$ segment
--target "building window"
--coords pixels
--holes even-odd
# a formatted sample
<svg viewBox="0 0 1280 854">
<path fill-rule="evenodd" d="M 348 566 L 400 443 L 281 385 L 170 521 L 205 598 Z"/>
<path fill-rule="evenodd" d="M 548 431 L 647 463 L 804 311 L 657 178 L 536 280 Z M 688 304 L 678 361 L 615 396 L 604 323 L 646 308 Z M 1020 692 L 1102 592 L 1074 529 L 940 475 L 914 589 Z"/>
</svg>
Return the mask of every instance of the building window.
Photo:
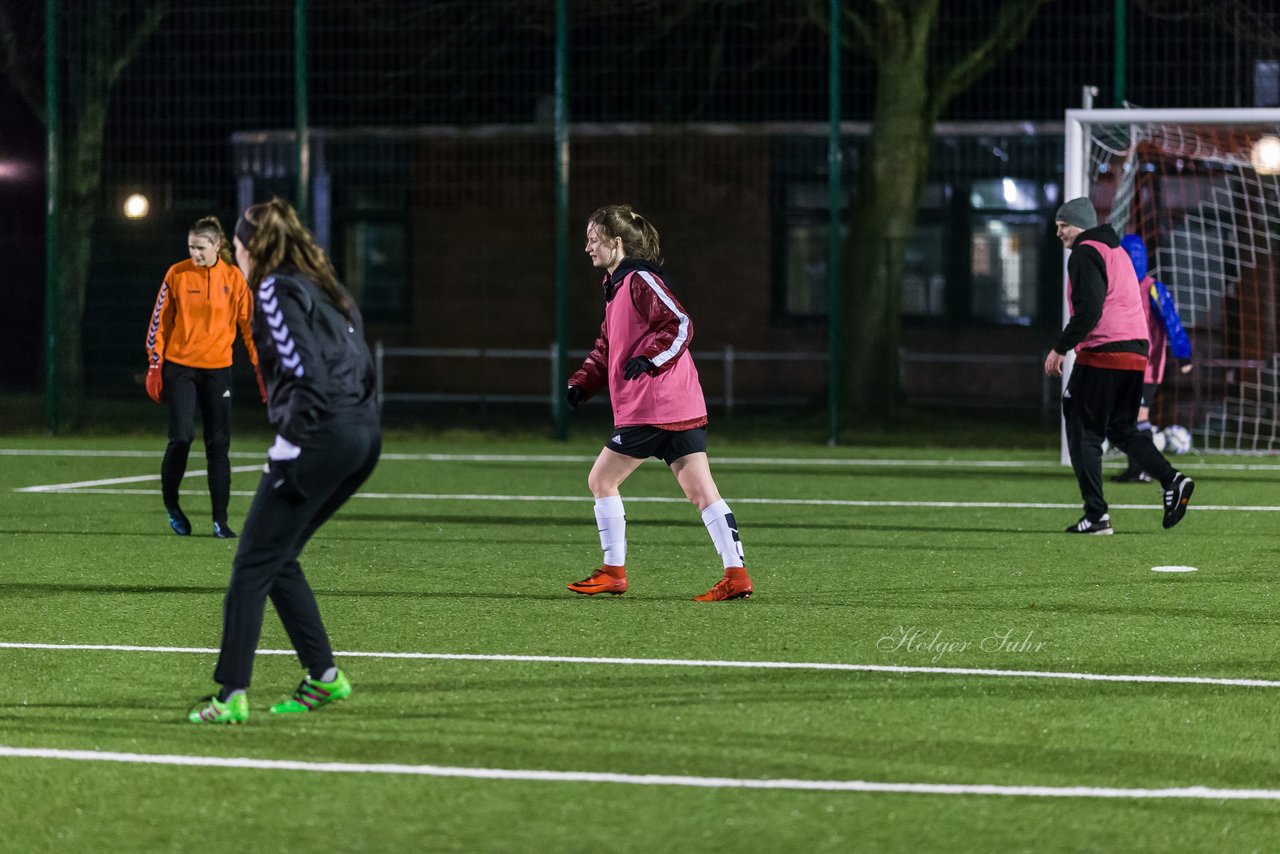
<svg viewBox="0 0 1280 854">
<path fill-rule="evenodd" d="M 344 235 L 345 283 L 365 315 L 373 319 L 409 319 L 408 237 L 406 223 L 392 219 L 361 219 L 347 224 Z"/>
<path fill-rule="evenodd" d="M 989 215 L 975 214 L 971 221 L 970 243 L 971 315 L 973 319 L 998 324 L 1031 325 L 1036 318 L 1040 263 L 1040 248 L 1044 241 L 1045 224 L 1039 215 Z"/>
<path fill-rule="evenodd" d="M 971 186 L 970 201 L 972 209 L 976 211 L 993 210 L 1024 211 L 1036 211 L 1040 206 L 1040 198 L 1039 185 L 1032 181 L 1019 180 L 1008 177 L 974 181 Z"/>
<path fill-rule="evenodd" d="M 1051 232 L 1046 211 L 1056 199 L 1056 186 L 1018 178 L 995 177 L 955 183 L 929 182 L 922 193 L 913 235 L 906 251 L 899 313 L 906 319 L 957 324 L 1035 325 L 1041 307 L 1044 271 Z M 778 316 L 795 320 L 826 318 L 828 302 L 828 226 L 824 186 L 799 182 L 785 188 L 780 231 L 781 258 L 776 269 Z M 841 242 L 847 235 L 847 228 L 841 228 Z"/>
<path fill-rule="evenodd" d="M 793 318 L 818 318 L 827 316 L 829 289 L 828 273 L 829 265 L 829 225 L 820 223 L 792 223 L 787 227 L 785 251 L 785 281 L 783 314 Z M 847 228 L 841 227 L 841 243 L 847 235 Z"/>
<path fill-rule="evenodd" d="M 944 317 L 946 313 L 946 268 L 948 257 L 947 227 L 944 223 L 935 221 L 927 212 L 921 211 L 905 255 L 900 311 L 903 316 L 922 317 Z"/>
<path fill-rule="evenodd" d="M 1047 223 L 1040 212 L 1047 202 L 1045 189 L 1035 181 L 1004 177 L 974 180 L 969 187 L 969 313 L 972 320 L 1003 325 L 1032 325 L 1036 319 L 1040 286 L 1042 250 L 1047 232 Z"/>
</svg>

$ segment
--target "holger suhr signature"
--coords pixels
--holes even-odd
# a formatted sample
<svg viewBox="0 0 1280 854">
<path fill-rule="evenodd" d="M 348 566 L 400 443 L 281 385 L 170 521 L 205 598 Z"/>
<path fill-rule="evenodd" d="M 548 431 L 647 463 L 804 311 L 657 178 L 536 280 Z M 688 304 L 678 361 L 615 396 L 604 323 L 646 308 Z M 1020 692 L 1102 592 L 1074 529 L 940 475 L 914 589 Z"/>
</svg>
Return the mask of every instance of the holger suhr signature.
<svg viewBox="0 0 1280 854">
<path fill-rule="evenodd" d="M 948 655 L 976 650 L 988 654 L 1022 654 L 1039 652 L 1045 649 L 1049 643 L 1034 639 L 1034 631 L 1007 627 L 999 627 L 978 640 L 946 636 L 943 630 L 914 626 L 899 626 L 876 641 L 877 648 L 883 652 L 895 652 L 918 656 L 928 656 L 931 663 L 936 663 Z"/>
</svg>

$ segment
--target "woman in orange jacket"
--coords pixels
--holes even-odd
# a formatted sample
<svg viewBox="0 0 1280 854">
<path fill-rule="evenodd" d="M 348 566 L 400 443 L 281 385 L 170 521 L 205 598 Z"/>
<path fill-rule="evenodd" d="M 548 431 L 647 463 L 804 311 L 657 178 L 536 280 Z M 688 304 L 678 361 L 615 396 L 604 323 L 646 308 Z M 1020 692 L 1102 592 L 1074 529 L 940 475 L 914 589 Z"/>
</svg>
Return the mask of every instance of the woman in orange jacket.
<svg viewBox="0 0 1280 854">
<path fill-rule="evenodd" d="M 191 523 L 179 506 L 179 492 L 194 435 L 194 417 L 197 403 L 201 412 L 215 538 L 235 538 L 227 520 L 231 476 L 229 463 L 232 349 L 237 326 L 256 374 L 259 360 L 251 334 L 252 298 L 219 220 L 209 215 L 196 221 L 187 235 L 190 258 L 169 268 L 157 297 L 145 341 L 149 361 L 146 379 L 146 391 L 156 403 L 168 403 L 168 443 L 161 470 L 163 500 L 172 530 L 183 537 L 191 533 Z M 260 373 L 258 379 L 260 396 L 266 401 Z"/>
</svg>

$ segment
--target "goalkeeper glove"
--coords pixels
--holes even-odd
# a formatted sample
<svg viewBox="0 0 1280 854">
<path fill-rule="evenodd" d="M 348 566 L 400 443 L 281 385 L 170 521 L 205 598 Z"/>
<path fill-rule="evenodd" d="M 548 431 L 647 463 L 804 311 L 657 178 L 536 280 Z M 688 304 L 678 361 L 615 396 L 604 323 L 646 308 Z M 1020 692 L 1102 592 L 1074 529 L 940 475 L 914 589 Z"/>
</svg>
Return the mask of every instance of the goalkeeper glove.
<svg viewBox="0 0 1280 854">
<path fill-rule="evenodd" d="M 634 380 L 644 374 L 649 374 L 654 368 L 654 364 L 649 358 L 642 356 L 631 358 L 624 367 L 624 378 L 629 381 Z"/>
<path fill-rule="evenodd" d="M 163 389 L 162 363 L 154 363 L 149 366 L 146 376 L 145 385 L 147 393 L 154 402 L 160 403 Z"/>
</svg>

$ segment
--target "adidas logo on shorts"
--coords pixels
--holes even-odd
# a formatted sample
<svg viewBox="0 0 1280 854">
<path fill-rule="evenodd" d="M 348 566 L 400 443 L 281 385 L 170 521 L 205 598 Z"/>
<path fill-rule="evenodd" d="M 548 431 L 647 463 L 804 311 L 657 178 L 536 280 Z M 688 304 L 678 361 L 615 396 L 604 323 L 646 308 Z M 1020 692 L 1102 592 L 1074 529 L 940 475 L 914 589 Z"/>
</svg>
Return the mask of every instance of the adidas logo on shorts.
<svg viewBox="0 0 1280 854">
<path fill-rule="evenodd" d="M 611 440 L 613 443 L 621 445 L 622 441 L 620 434 L 616 434 Z"/>
</svg>

